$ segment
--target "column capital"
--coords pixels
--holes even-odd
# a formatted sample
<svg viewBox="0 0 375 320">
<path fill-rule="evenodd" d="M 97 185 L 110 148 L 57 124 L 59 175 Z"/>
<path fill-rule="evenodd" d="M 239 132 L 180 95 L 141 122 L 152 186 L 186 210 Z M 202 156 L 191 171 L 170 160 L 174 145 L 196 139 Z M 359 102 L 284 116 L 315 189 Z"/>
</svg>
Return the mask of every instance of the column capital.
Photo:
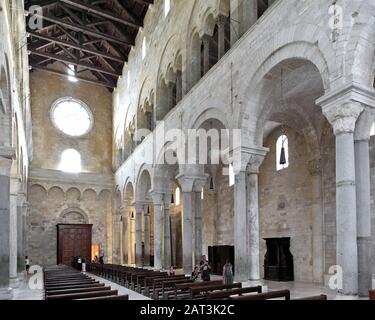
<svg viewBox="0 0 375 320">
<path fill-rule="evenodd" d="M 184 193 L 188 193 L 193 191 L 193 187 L 196 180 L 202 177 L 198 176 L 197 176 L 182 174 L 181 174 L 176 177 L 181 187 L 182 192 Z"/>
<path fill-rule="evenodd" d="M 265 158 L 265 155 L 261 154 L 251 154 L 247 168 L 247 173 L 254 174 L 259 174 L 259 169 Z"/>
<path fill-rule="evenodd" d="M 154 206 L 162 205 L 163 201 L 163 192 L 155 190 L 151 190 L 150 194 L 153 202 Z"/>
<path fill-rule="evenodd" d="M 131 205 L 135 208 L 136 214 L 141 213 L 144 208 L 144 207 L 146 204 L 146 202 L 137 201 L 135 202 Z"/>
<path fill-rule="evenodd" d="M 204 187 L 206 184 L 209 177 L 209 175 L 207 174 L 203 174 L 205 175 L 199 178 L 196 178 L 194 182 L 193 189 L 194 192 L 201 192 Z"/>
<path fill-rule="evenodd" d="M 201 38 L 204 44 L 204 45 L 208 45 L 210 42 L 210 41 L 212 38 L 210 35 L 205 33 L 206 34 L 203 34 Z"/>
<path fill-rule="evenodd" d="M 4 175 L 5 176 L 10 177 L 11 173 L 12 162 L 15 158 L 15 149 L 13 148 L 0 146 L 0 175 Z"/>
<path fill-rule="evenodd" d="M 239 146 L 239 147 L 234 149 L 229 152 L 233 160 L 233 168 L 236 175 L 240 172 L 245 172 L 249 170 L 252 172 L 257 173 L 262 162 L 269 150 L 268 148 L 252 146 L 250 147 Z"/>
<path fill-rule="evenodd" d="M 228 22 L 228 17 L 222 14 L 220 14 L 217 19 L 217 23 L 219 27 L 224 27 Z"/>
<path fill-rule="evenodd" d="M 327 106 L 323 107 L 322 111 L 325 116 L 332 126 L 335 134 L 336 135 L 343 133 L 354 133 L 356 123 L 360 115 L 364 109 L 363 105 L 359 102 L 355 101 L 348 101 L 342 104 L 334 104 Z"/>
<path fill-rule="evenodd" d="M 320 176 L 322 173 L 322 159 L 318 158 L 319 159 L 313 159 L 308 162 L 308 169 L 311 176 Z"/>
</svg>

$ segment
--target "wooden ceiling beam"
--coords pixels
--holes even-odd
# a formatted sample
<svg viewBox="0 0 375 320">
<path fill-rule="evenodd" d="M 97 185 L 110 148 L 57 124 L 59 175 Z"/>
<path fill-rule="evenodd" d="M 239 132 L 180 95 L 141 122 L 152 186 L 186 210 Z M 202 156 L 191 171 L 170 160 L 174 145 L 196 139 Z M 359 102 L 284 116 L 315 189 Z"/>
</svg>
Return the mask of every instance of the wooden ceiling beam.
<svg viewBox="0 0 375 320">
<path fill-rule="evenodd" d="M 138 30 L 143 25 L 138 21 L 139 22 L 127 20 L 110 12 L 96 6 L 95 6 L 75 0 L 60 0 L 60 2 L 67 4 L 81 10 L 83 10 L 90 14 L 92 13 L 101 17 L 115 21 L 126 25 L 137 29 Z"/>
<path fill-rule="evenodd" d="M 106 82 L 92 79 L 90 79 L 75 75 L 77 76 L 74 77 L 80 81 L 98 85 L 108 88 L 112 88 L 111 89 L 115 88 L 115 84 L 113 83 Z M 66 77 L 66 78 L 71 77 L 71 75 L 57 70 L 50 69 L 45 67 L 41 67 L 37 65 L 31 64 L 31 68 L 33 69 L 42 71 L 61 76 Z"/>
<path fill-rule="evenodd" d="M 78 50 L 86 52 L 90 54 L 98 56 L 102 56 L 104 58 L 123 63 L 125 58 L 121 57 L 116 57 L 112 55 L 96 50 L 85 47 L 78 44 L 74 44 L 66 41 L 60 40 L 57 38 L 55 38 L 38 34 L 34 32 L 29 32 L 30 36 L 33 37 L 48 41 L 51 43 L 53 42 L 58 44 Z"/>
<path fill-rule="evenodd" d="M 126 42 L 104 33 L 100 32 L 94 31 L 84 26 L 78 25 L 73 23 L 69 23 L 64 21 L 60 19 L 49 16 L 35 14 L 35 16 L 42 18 L 46 21 L 48 21 L 57 24 L 66 28 L 77 32 L 81 32 L 87 35 L 95 37 L 109 41 L 126 47 L 130 47 L 134 45 L 134 43 L 129 42 L 131 41 Z"/>
<path fill-rule="evenodd" d="M 112 71 L 99 67 L 89 64 L 77 61 L 76 59 L 72 59 L 58 55 L 50 53 L 42 52 L 34 50 L 29 50 L 29 52 L 34 55 L 36 55 L 47 58 L 53 60 L 82 67 L 95 71 L 111 75 L 117 77 L 121 75 L 121 71 Z"/>
</svg>

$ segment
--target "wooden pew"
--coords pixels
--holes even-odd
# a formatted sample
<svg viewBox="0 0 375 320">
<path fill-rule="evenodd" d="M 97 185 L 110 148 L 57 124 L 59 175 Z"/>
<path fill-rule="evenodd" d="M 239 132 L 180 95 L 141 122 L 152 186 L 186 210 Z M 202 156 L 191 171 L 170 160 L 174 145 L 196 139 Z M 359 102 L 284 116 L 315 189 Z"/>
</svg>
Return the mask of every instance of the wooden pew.
<svg viewBox="0 0 375 320">
<path fill-rule="evenodd" d="M 99 287 L 103 287 L 106 285 L 103 283 L 96 282 L 98 283 L 90 284 L 72 285 L 56 286 L 52 286 L 47 288 L 47 290 L 62 290 L 73 289 L 86 288 L 90 287 L 92 288 Z"/>
<path fill-rule="evenodd" d="M 239 288 L 227 290 L 224 290 L 216 292 L 212 292 L 208 294 L 204 297 L 208 300 L 224 300 L 228 299 L 232 296 L 242 296 L 243 294 L 252 293 L 262 293 L 262 286 L 257 286 L 255 287 Z"/>
<path fill-rule="evenodd" d="M 327 297 L 327 295 L 322 294 L 322 295 L 307 297 L 295 299 L 291 299 L 294 300 L 310 300 L 312 301 L 317 300 L 315 301 L 322 300 L 328 300 Z"/>
<path fill-rule="evenodd" d="M 144 294 L 149 297 L 151 297 L 154 293 L 156 289 L 161 289 L 162 287 L 164 282 L 168 282 L 182 280 L 190 280 L 190 278 L 185 276 L 186 275 L 181 275 L 177 276 L 163 276 L 154 278 L 154 277 L 145 278 L 145 290 Z"/>
<path fill-rule="evenodd" d="M 189 294 L 191 288 L 204 287 L 216 285 L 221 285 L 223 284 L 222 280 L 219 280 L 215 281 L 204 282 L 200 282 L 180 283 L 182 284 L 176 283 L 174 286 L 173 290 L 174 296 L 173 294 L 174 300 L 176 300 L 180 297 L 178 296 L 184 295 L 183 298 L 189 297 L 191 295 Z M 169 297 L 169 295 L 163 297 L 166 299 L 170 298 Z"/>
<path fill-rule="evenodd" d="M 113 301 L 124 301 L 129 300 L 129 296 L 127 295 L 117 295 L 113 296 L 103 297 L 85 298 L 81 299 L 77 299 L 75 300 L 88 301 L 104 301 L 108 300 Z"/>
<path fill-rule="evenodd" d="M 228 299 L 232 300 L 241 301 L 260 300 L 266 300 L 279 298 L 283 298 L 286 300 L 290 300 L 290 291 L 288 290 L 281 290 L 279 291 L 273 291 L 265 293 L 256 294 L 250 295 L 246 295 L 238 297 L 231 297 Z"/>
<path fill-rule="evenodd" d="M 57 295 L 70 294 L 78 293 L 91 292 L 106 291 L 110 291 L 111 289 L 111 287 L 106 287 L 102 286 L 104 287 L 92 287 L 80 288 L 70 289 L 50 290 L 46 291 L 46 295 L 49 296 Z"/>
<path fill-rule="evenodd" d="M 46 296 L 46 300 L 71 300 L 87 298 L 101 297 L 110 296 L 117 296 L 119 291 L 115 290 L 109 290 L 109 291 L 89 292 L 76 293 L 68 294 L 54 295 L 50 296 Z"/>
<path fill-rule="evenodd" d="M 156 288 L 152 295 L 154 300 L 159 300 L 159 298 L 164 299 L 169 299 L 169 295 L 174 295 L 174 288 L 176 284 L 190 284 L 194 283 L 194 280 L 187 278 L 188 279 L 172 280 L 167 280 L 162 282 L 161 284 L 161 288 Z"/>
<path fill-rule="evenodd" d="M 210 293 L 211 292 L 225 290 L 238 288 L 242 288 L 242 283 L 238 282 L 240 283 L 229 284 L 231 285 L 226 285 L 221 283 L 220 285 L 207 285 L 203 286 L 191 287 L 189 290 L 189 299 L 193 300 L 194 299 L 200 299 L 206 297 L 206 295 Z"/>
</svg>

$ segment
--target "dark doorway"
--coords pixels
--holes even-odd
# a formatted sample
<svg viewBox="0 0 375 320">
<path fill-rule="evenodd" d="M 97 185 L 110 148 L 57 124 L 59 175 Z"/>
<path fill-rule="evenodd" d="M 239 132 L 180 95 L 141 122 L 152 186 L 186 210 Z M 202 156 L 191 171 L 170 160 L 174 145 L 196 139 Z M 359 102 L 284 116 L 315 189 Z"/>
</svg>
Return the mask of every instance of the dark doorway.
<svg viewBox="0 0 375 320">
<path fill-rule="evenodd" d="M 234 246 L 210 246 L 208 249 L 209 255 L 208 259 L 210 263 L 212 270 L 212 274 L 217 275 L 222 275 L 223 273 L 223 268 L 226 263 L 228 259 L 231 263 L 233 267 L 233 273 L 234 271 L 234 249 L 235 251 Z"/>
<path fill-rule="evenodd" d="M 264 276 L 265 280 L 278 281 L 294 281 L 294 267 L 293 256 L 290 252 L 290 238 L 268 238 L 263 240 L 266 240 L 267 250 L 264 262 Z"/>
<path fill-rule="evenodd" d="M 88 262 L 91 260 L 92 230 L 92 225 L 82 224 L 77 225 L 67 224 L 58 224 L 57 227 L 57 263 L 66 265 L 73 266 L 74 258 L 80 256 Z"/>
</svg>

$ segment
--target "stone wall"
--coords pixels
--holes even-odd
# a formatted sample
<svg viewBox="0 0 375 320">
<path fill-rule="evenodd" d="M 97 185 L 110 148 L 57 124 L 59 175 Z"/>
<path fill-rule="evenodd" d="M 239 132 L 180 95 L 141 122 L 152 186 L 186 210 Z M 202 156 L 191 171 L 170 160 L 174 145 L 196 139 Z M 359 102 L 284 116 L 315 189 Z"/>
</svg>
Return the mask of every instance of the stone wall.
<svg viewBox="0 0 375 320">
<path fill-rule="evenodd" d="M 308 168 L 309 159 L 306 144 L 304 137 L 292 129 L 285 131 L 289 141 L 289 167 L 280 171 L 276 171 L 276 141 L 282 133 L 277 128 L 266 140 L 265 146 L 270 149 L 260 169 L 259 182 L 260 236 L 260 263 L 262 275 L 263 275 L 264 258 L 266 251 L 266 244 L 263 238 L 291 237 L 291 252 L 294 257 L 294 272 L 296 281 L 312 282 L 312 228 L 311 205 L 311 178 Z"/>
<path fill-rule="evenodd" d="M 88 223 L 93 224 L 93 234 L 92 243 L 100 245 L 101 252 L 105 257 L 106 261 L 112 261 L 113 227 L 112 222 L 112 190 L 113 186 L 111 162 L 112 158 L 112 95 L 107 89 L 90 84 L 79 82 L 71 82 L 64 78 L 34 70 L 31 75 L 31 102 L 33 125 L 33 133 L 35 154 L 31 166 L 29 188 L 28 247 L 28 255 L 33 263 L 48 265 L 56 263 L 56 224 L 64 222 L 75 223 Z M 86 136 L 75 138 L 68 137 L 56 129 L 50 118 L 50 112 L 52 104 L 61 97 L 71 97 L 83 101 L 91 110 L 94 122 L 92 130 Z M 82 168 L 82 174 L 72 174 L 59 172 L 60 158 L 63 151 L 71 148 L 75 149 L 81 154 Z M 84 220 L 80 212 L 84 212 Z"/>
<path fill-rule="evenodd" d="M 39 168 L 57 170 L 59 169 L 60 159 L 62 152 L 67 149 L 72 148 L 81 153 L 82 167 L 82 172 L 90 172 L 107 174 L 111 173 L 112 149 L 112 94 L 105 88 L 81 82 L 71 82 L 64 78 L 39 71 L 33 71 L 30 78 L 31 94 L 31 101 L 33 128 L 33 139 L 35 152 L 32 164 L 32 168 Z M 58 99 L 66 96 L 81 100 L 90 108 L 94 118 L 94 125 L 90 133 L 80 138 L 70 138 L 63 134 L 55 128 L 50 118 L 50 112 L 52 104 Z"/>
<path fill-rule="evenodd" d="M 108 262 L 108 254 L 111 250 L 107 245 L 106 232 L 107 227 L 106 220 L 107 211 L 111 209 L 111 194 L 109 190 L 98 193 L 92 189 L 86 189 L 83 193 L 78 189 L 73 187 L 65 191 L 59 187 L 55 186 L 47 190 L 41 185 L 34 180 L 29 187 L 29 200 L 30 206 L 28 220 L 27 240 L 28 246 L 26 250 L 32 264 L 45 265 L 51 265 L 56 264 L 57 244 L 57 234 L 56 225 L 61 223 L 74 224 L 93 224 L 92 239 L 92 244 L 99 244 L 101 252 Z"/>
</svg>

